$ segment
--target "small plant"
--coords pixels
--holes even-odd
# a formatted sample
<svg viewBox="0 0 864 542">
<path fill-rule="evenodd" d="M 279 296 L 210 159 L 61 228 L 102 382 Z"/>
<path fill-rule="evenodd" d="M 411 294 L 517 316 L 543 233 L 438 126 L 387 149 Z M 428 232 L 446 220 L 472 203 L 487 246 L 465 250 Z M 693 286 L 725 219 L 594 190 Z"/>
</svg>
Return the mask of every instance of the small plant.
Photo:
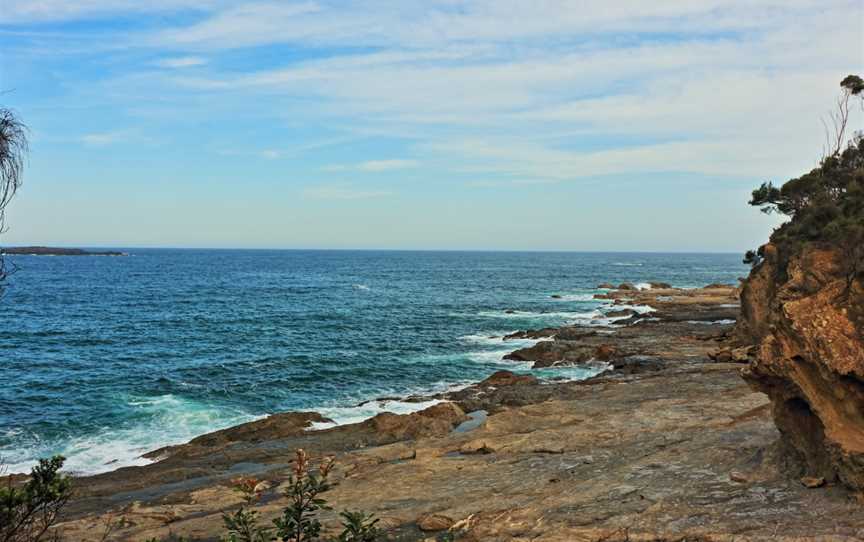
<svg viewBox="0 0 864 542">
<path fill-rule="evenodd" d="M 321 511 L 331 509 L 319 495 L 330 488 L 327 478 L 334 464 L 333 456 L 326 458 L 318 468 L 317 473 L 309 468 L 309 455 L 300 448 L 296 453 L 293 469 L 288 481 L 288 486 L 285 491 L 285 495 L 289 502 L 281 517 L 274 520 L 277 530 L 277 536 L 284 542 L 311 542 L 318 539 L 321 531 L 321 524 L 316 515 Z"/>
<path fill-rule="evenodd" d="M 341 512 L 343 530 L 338 539 L 338 542 L 374 542 L 380 535 L 380 531 L 376 526 L 379 521 L 374 515 L 366 513 L 362 511 L 346 511 Z"/>
<path fill-rule="evenodd" d="M 253 478 L 241 478 L 233 481 L 235 490 L 242 494 L 244 503 L 234 514 L 223 513 L 223 522 L 228 533 L 224 538 L 224 542 L 268 542 L 273 540 L 269 529 L 258 526 L 258 512 L 250 508 L 260 499 L 261 492 L 266 488 L 266 483 Z"/>
<path fill-rule="evenodd" d="M 0 487 L 0 539 L 4 542 L 37 542 L 50 539 L 59 540 L 59 535 L 52 528 L 58 519 L 60 513 L 71 497 L 72 485 L 71 478 L 59 472 L 65 460 L 62 456 L 57 455 L 50 459 L 40 459 L 38 464 L 31 470 L 30 479 L 23 485 L 13 486 L 11 478 L 6 487 Z"/>
</svg>

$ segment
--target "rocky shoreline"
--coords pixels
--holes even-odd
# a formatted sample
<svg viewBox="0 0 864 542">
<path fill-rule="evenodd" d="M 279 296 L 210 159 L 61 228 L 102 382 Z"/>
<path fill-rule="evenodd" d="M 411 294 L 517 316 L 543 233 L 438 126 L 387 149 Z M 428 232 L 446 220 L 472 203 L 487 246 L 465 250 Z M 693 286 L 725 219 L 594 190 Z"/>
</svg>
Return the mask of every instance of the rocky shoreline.
<svg viewBox="0 0 864 542">
<path fill-rule="evenodd" d="M 748 387 L 739 374 L 755 350 L 735 337 L 734 324 L 739 312 L 738 289 L 722 285 L 686 290 L 655 283 L 649 290 L 622 285 L 599 295 L 610 303 L 605 312 L 614 324 L 527 330 L 501 339 L 545 339 L 528 348 L 516 349 L 507 358 L 536 368 L 530 375 L 501 371 L 465 389 L 410 400 L 438 402 L 419 412 L 402 415 L 385 413 L 360 423 L 312 431 L 312 424 L 328 421 L 315 412 L 288 412 L 199 437 L 185 444 L 148 453 L 154 463 L 76 479 L 77 493 L 62 528 L 68 540 L 102 540 L 107 525 L 122 517 L 122 523 L 106 540 L 144 540 L 173 534 L 218 541 L 222 512 L 238 506 L 241 498 L 230 487 L 233 477 L 254 476 L 270 483 L 258 510 L 268 522 L 285 503 L 279 492 L 294 449 L 303 448 L 314 456 L 336 455 L 335 487 L 325 495 L 336 508 L 362 509 L 377 514 L 390 540 L 437 540 L 449 535 L 458 540 L 557 540 L 561 541 L 638 540 L 864 540 L 864 508 L 858 495 L 829 479 L 817 484 L 790 474 L 767 396 Z M 594 378 L 576 382 L 537 379 L 544 369 L 565 364 L 602 364 L 609 369 Z"/>
<path fill-rule="evenodd" d="M 9 247 L 0 249 L 0 254 L 7 255 L 51 256 L 128 256 L 128 253 L 116 251 L 90 251 L 78 248 L 47 247 L 41 246 L 29 246 L 27 247 Z"/>
</svg>

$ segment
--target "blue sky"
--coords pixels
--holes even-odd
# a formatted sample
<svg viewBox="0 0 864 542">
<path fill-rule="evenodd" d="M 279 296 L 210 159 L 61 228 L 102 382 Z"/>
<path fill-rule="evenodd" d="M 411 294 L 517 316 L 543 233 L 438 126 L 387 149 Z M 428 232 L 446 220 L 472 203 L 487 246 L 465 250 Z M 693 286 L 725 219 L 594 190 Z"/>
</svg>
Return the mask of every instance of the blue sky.
<svg viewBox="0 0 864 542">
<path fill-rule="evenodd" d="M 31 153 L 24 188 L 10 206 L 4 243 L 110 246 L 742 251 L 762 243 L 777 221 L 746 206 L 750 189 L 764 180 L 783 181 L 816 165 L 825 139 L 821 119 L 830 109 L 844 74 L 864 71 L 864 10 L 859 1 L 740 0 L 570 1 L 455 0 L 230 2 L 218 0 L 4 0 L 0 24 L 0 103 L 17 111 L 32 128 Z M 852 127 L 862 127 L 859 110 Z"/>
</svg>

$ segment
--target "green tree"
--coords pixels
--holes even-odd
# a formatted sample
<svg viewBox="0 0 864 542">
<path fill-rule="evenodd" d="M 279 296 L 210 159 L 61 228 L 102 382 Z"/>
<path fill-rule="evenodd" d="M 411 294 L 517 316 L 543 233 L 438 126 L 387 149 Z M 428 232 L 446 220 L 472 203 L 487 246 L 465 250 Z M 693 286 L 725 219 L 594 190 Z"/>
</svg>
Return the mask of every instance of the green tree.
<svg viewBox="0 0 864 542">
<path fill-rule="evenodd" d="M 823 158 L 818 167 L 779 186 L 770 182 L 764 183 L 752 193 L 750 204 L 759 207 L 765 213 L 779 213 L 787 216 L 791 219 L 775 230 L 770 240 L 784 249 L 782 253 L 791 256 L 808 243 L 819 243 L 840 247 L 849 286 L 864 269 L 864 136 L 857 134 L 843 147 L 840 143 L 835 150 Z M 836 117 L 841 119 L 836 125 L 838 131 L 835 135 L 843 140 L 847 124 L 849 99 L 861 99 L 864 106 L 864 80 L 856 75 L 849 75 L 840 83 L 842 92 Z M 745 262 L 757 265 L 761 260 L 761 254 L 750 250 L 745 257 Z"/>
<path fill-rule="evenodd" d="M 27 128 L 11 110 L 4 108 L 0 108 L 0 233 L 5 232 L 5 210 L 7 205 L 21 186 L 25 157 L 28 151 Z M 2 292 L 2 285 L 9 272 L 0 253 L 0 292 Z"/>
</svg>

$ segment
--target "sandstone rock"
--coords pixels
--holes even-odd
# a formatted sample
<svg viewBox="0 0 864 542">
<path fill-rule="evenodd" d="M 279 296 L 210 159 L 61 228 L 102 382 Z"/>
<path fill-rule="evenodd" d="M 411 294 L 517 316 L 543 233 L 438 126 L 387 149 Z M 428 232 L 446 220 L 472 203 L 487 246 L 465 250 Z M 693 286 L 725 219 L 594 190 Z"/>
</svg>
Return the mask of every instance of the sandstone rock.
<svg viewBox="0 0 864 542">
<path fill-rule="evenodd" d="M 524 384 L 534 384 L 538 383 L 538 379 L 532 375 L 518 375 L 509 371 L 501 370 L 494 373 L 479 383 L 478 386 L 491 386 L 500 387 Z"/>
<path fill-rule="evenodd" d="M 475 454 L 490 454 L 496 451 L 483 440 L 475 440 L 464 444 L 460 447 L 459 452 L 462 454 L 470 455 Z"/>
<path fill-rule="evenodd" d="M 616 347 L 608 344 L 604 344 L 596 347 L 594 354 L 594 358 L 600 361 L 608 361 L 617 355 L 618 351 Z"/>
<path fill-rule="evenodd" d="M 823 477 L 802 477 L 800 481 L 805 487 L 813 489 L 813 488 L 817 488 L 821 487 L 825 485 L 826 481 Z"/>
<path fill-rule="evenodd" d="M 864 330 L 854 315 L 864 307 L 864 286 L 860 277 L 850 281 L 838 262 L 844 257 L 838 252 L 810 246 L 795 254 L 781 254 L 773 244 L 763 246 L 764 261 L 752 271 L 741 291 L 741 317 L 735 329 L 738 344 L 754 345 L 755 357 L 742 375 L 753 388 L 767 394 L 773 403 L 774 418 L 789 457 L 800 464 L 800 471 L 831 481 L 838 479 L 851 488 L 864 490 Z"/>
<path fill-rule="evenodd" d="M 633 284 L 629 283 L 623 283 L 619 285 L 617 289 L 623 291 L 632 291 L 639 290 Z"/>
<path fill-rule="evenodd" d="M 745 475 L 741 473 L 736 471 L 732 471 L 729 476 L 732 481 L 740 483 L 749 483 L 749 478 Z"/>
<path fill-rule="evenodd" d="M 649 282 L 650 286 L 654 289 L 670 289 L 672 288 L 671 284 L 663 282 Z"/>
<path fill-rule="evenodd" d="M 420 530 L 426 532 L 430 532 L 446 530 L 450 528 L 454 524 L 454 520 L 446 516 L 438 514 L 425 514 L 417 519 L 417 525 Z"/>
<path fill-rule="evenodd" d="M 384 412 L 359 425 L 370 427 L 378 434 L 394 440 L 415 439 L 422 437 L 446 435 L 458 424 L 469 419 L 455 403 L 443 402 L 407 416 Z"/>
<path fill-rule="evenodd" d="M 604 316 L 611 318 L 627 317 L 637 315 L 639 314 L 636 311 L 631 309 L 623 309 L 619 310 L 614 310 L 606 312 Z"/>
<path fill-rule="evenodd" d="M 599 289 L 615 289 L 615 287 L 612 283 L 605 282 L 600 284 L 595 288 Z"/>
</svg>

